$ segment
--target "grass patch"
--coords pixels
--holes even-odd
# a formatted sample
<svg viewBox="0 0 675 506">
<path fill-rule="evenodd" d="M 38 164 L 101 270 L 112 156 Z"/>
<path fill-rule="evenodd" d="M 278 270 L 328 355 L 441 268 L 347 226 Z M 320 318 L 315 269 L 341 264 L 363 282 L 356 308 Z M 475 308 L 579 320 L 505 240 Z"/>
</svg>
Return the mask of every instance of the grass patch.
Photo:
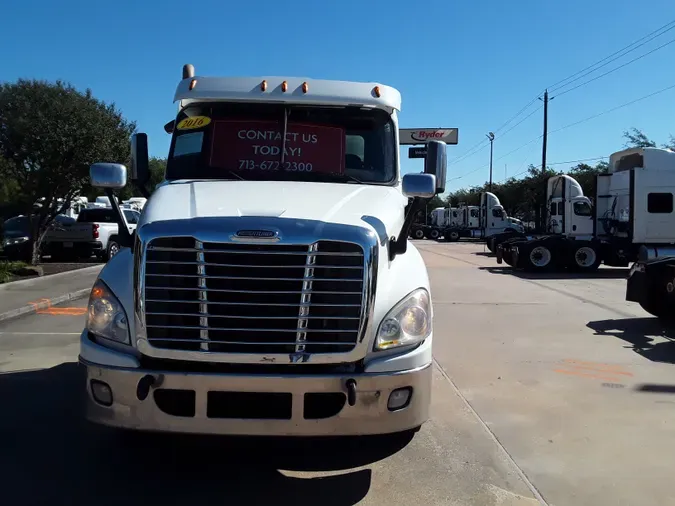
<svg viewBox="0 0 675 506">
<path fill-rule="evenodd" d="M 10 281 L 17 276 L 18 271 L 28 265 L 23 262 L 0 261 L 0 283 L 5 283 Z"/>
</svg>

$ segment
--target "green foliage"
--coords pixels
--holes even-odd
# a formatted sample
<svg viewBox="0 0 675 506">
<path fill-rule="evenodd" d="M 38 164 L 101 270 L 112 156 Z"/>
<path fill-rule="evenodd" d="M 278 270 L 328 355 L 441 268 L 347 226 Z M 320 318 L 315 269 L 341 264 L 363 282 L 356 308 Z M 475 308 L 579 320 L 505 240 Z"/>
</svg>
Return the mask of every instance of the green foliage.
<svg viewBox="0 0 675 506">
<path fill-rule="evenodd" d="M 38 216 L 33 234 L 37 238 L 34 257 L 35 262 L 42 237 L 53 217 L 69 205 L 73 197 L 87 188 L 90 164 L 100 161 L 127 163 L 130 151 L 130 136 L 135 129 L 135 124 L 126 120 L 113 104 L 107 104 L 93 97 L 90 89 L 83 93 L 63 82 L 50 83 L 43 81 L 21 79 L 15 83 L 0 83 L 0 157 L 4 160 L 0 165 L 0 176 L 14 181 L 19 202 L 25 214 L 33 212 L 33 204 L 41 198 L 42 206 L 35 212 Z M 63 207 L 56 202 L 59 198 L 66 200 Z"/>
<path fill-rule="evenodd" d="M 0 284 L 8 282 L 12 280 L 15 276 L 18 271 L 26 266 L 26 264 L 22 262 L 18 262 L 0 261 Z"/>
</svg>

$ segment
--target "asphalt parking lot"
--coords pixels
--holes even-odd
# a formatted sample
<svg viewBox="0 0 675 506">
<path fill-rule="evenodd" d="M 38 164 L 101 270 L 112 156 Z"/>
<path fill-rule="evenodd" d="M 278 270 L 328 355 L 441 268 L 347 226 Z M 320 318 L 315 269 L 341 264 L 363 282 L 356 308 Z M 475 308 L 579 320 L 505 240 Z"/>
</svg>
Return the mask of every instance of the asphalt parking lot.
<svg viewBox="0 0 675 506">
<path fill-rule="evenodd" d="M 84 298 L 0 325 L 0 398 L 3 402 L 0 431 L 3 435 L 1 502 L 8 504 L 195 504 L 348 504 L 505 505 L 662 505 L 675 503 L 669 473 L 675 450 L 675 368 L 675 348 L 666 331 L 636 305 L 623 301 L 626 269 L 602 269 L 590 278 L 517 276 L 487 255 L 482 245 L 462 242 L 453 244 L 416 241 L 430 271 L 435 314 L 432 418 L 412 440 L 400 438 L 317 440 L 312 441 L 158 436 L 138 438 L 87 425 L 81 418 L 82 372 L 77 365 L 78 339 L 84 320 Z"/>
</svg>

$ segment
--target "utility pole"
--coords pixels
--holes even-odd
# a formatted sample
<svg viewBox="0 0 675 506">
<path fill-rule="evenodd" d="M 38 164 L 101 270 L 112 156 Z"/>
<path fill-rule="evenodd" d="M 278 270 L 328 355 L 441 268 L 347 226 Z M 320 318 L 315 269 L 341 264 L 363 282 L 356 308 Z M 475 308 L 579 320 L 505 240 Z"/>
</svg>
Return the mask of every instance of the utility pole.
<svg viewBox="0 0 675 506">
<path fill-rule="evenodd" d="M 542 159 L 541 174 L 543 179 L 546 172 L 547 141 L 548 108 L 549 97 L 547 88 L 544 93 L 543 100 L 544 106 L 543 131 L 542 154 Z M 542 202 L 536 209 L 538 227 L 542 232 L 546 230 L 546 218 L 548 211 L 548 205 L 546 202 Z"/>
<path fill-rule="evenodd" d="M 542 168 L 541 166 L 542 176 L 546 170 L 547 141 L 547 131 L 548 109 L 548 105 L 549 99 L 548 92 L 546 89 L 543 97 L 544 107 L 543 134 L 542 155 Z"/>
<path fill-rule="evenodd" d="M 489 139 L 490 143 L 490 151 L 489 184 L 489 189 L 490 193 L 492 191 L 493 173 L 493 143 L 495 136 L 493 132 L 490 132 L 485 136 Z"/>
</svg>

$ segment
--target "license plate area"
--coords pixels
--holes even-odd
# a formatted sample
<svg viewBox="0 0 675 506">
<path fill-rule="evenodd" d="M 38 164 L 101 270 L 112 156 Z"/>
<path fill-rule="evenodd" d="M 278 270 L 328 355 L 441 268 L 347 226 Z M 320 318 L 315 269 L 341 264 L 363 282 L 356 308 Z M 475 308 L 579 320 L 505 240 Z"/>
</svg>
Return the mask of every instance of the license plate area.
<svg viewBox="0 0 675 506">
<path fill-rule="evenodd" d="M 207 396 L 207 418 L 236 419 L 265 419 L 288 420 L 292 419 L 292 394 L 275 392 L 230 392 L 208 391 Z"/>
<path fill-rule="evenodd" d="M 73 242 L 64 242 L 63 245 L 64 248 L 72 248 L 73 246 Z"/>
</svg>

